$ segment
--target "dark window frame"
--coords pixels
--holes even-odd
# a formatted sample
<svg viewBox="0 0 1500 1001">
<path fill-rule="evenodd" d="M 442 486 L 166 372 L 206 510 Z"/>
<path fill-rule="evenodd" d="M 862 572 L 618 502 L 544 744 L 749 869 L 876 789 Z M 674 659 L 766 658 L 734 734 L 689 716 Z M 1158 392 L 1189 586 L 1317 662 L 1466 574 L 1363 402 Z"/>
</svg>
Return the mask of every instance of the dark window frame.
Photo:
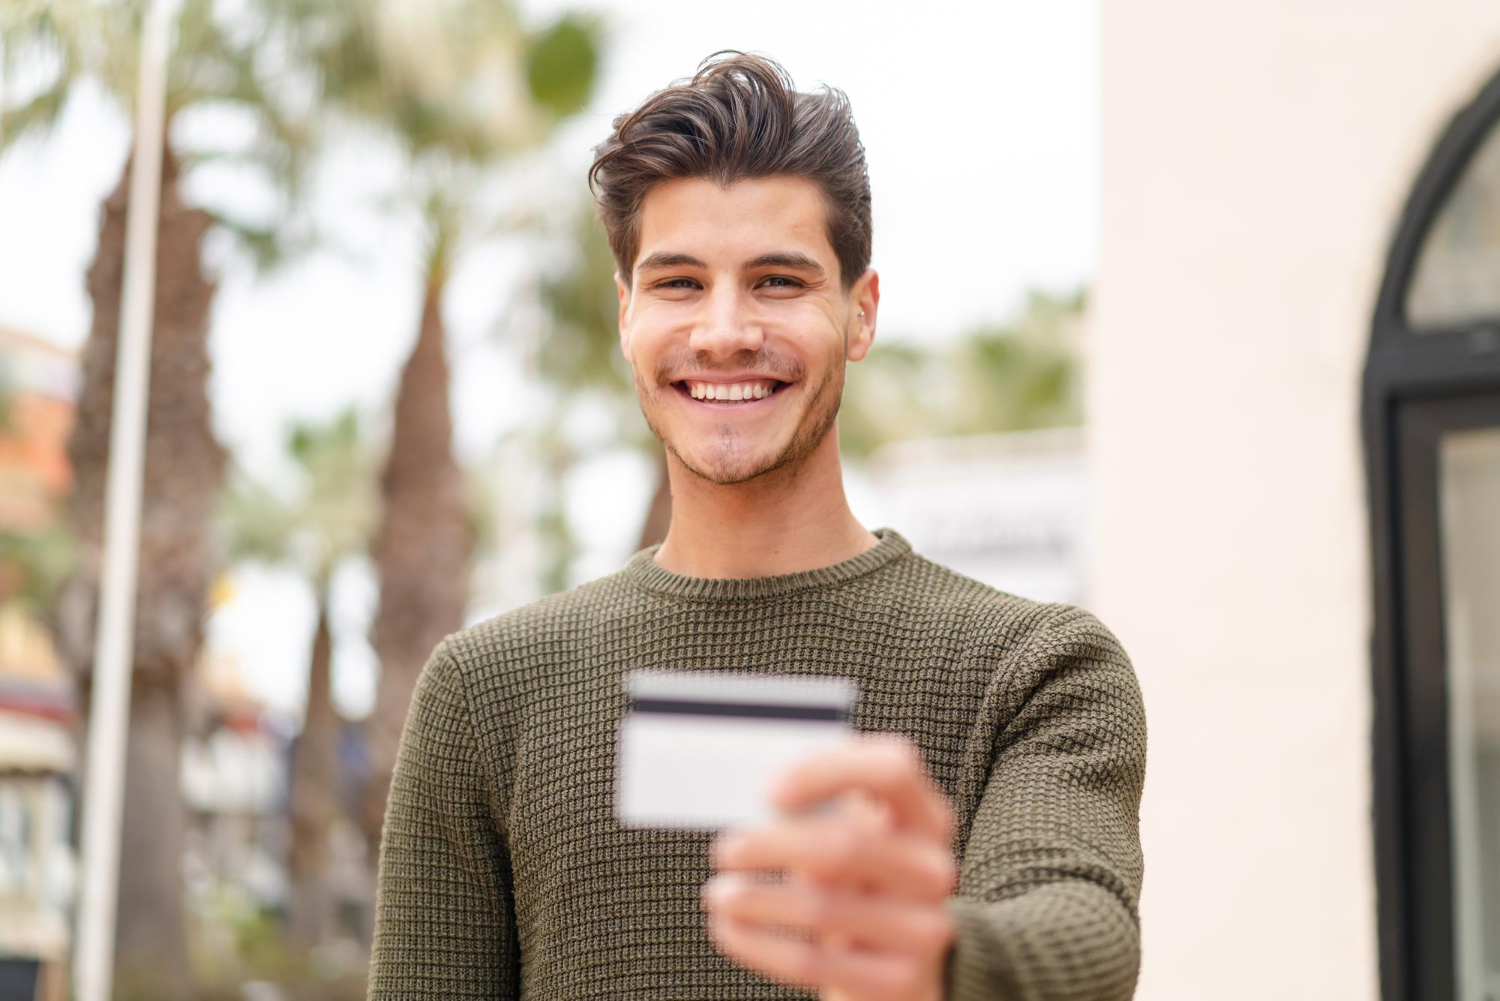
<svg viewBox="0 0 1500 1001">
<path fill-rule="evenodd" d="M 1499 73 L 1450 121 L 1413 187 L 1391 244 L 1373 320 L 1371 342 L 1364 374 L 1362 415 L 1371 531 L 1374 615 L 1372 632 L 1374 827 L 1381 993 L 1384 1001 L 1453 1001 L 1454 981 L 1446 704 L 1436 468 L 1438 440 L 1443 431 L 1472 426 L 1477 412 L 1487 427 L 1492 408 L 1500 407 L 1500 319 L 1414 331 L 1406 319 L 1405 299 L 1422 243 L 1444 202 L 1490 130 L 1500 128 L 1500 77 Z"/>
</svg>

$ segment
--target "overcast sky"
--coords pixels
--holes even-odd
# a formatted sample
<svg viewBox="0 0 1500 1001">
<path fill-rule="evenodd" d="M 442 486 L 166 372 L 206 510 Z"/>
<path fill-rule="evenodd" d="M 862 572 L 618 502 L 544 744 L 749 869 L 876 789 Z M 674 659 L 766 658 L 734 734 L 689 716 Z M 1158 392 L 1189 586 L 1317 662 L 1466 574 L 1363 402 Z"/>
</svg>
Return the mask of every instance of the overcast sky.
<svg viewBox="0 0 1500 1001">
<path fill-rule="evenodd" d="M 1073 288 L 1093 275 L 1097 244 L 1097 6 L 1094 0 L 991 3 L 771 2 L 674 6 L 637 0 L 604 4 L 530 0 L 522 6 L 539 22 L 572 5 L 601 11 L 612 35 L 600 87 L 586 112 L 566 127 L 520 189 L 543 175 L 557 179 L 552 198 L 582 197 L 590 148 L 607 134 L 610 120 L 720 48 L 760 51 L 781 61 L 803 89 L 825 82 L 849 93 L 867 151 L 875 204 L 874 266 L 882 273 L 881 337 L 933 340 L 1009 314 L 1027 287 Z M 233 266 L 224 274 L 212 329 L 213 402 L 219 434 L 254 469 L 272 465 L 289 418 L 325 416 L 351 403 L 377 418 L 388 411 L 397 372 L 415 334 L 418 288 L 411 234 L 367 209 L 400 180 L 397 162 L 359 149 L 330 162 L 319 175 L 320 212 L 351 220 L 342 253 L 317 253 L 262 281 Z M 0 161 L 0 322 L 73 346 L 81 344 L 90 318 L 82 278 L 93 251 L 100 200 L 118 179 L 127 136 L 125 125 L 100 99 L 75 101 L 50 143 L 24 147 Z M 460 450 L 469 462 L 485 461 L 502 433 L 525 425 L 529 388 L 505 343 L 502 316 L 531 259 L 522 246 L 497 240 L 464 261 L 447 299 L 455 367 L 455 417 Z M 311 615 L 307 593 L 279 574 L 243 574 L 239 596 L 215 621 L 212 635 L 257 691 L 279 707 L 300 707 Z M 605 572 L 627 555 L 648 486 L 636 465 L 619 457 L 579 472 L 572 501 L 590 532 L 591 570 Z M 342 589 L 337 687 L 344 708 L 359 713 L 369 704 L 373 659 L 362 637 L 374 596 L 368 574 L 353 571 Z M 204 198 L 241 198 L 220 181 L 202 185 Z M 610 507 L 597 505 L 604 484 Z"/>
</svg>

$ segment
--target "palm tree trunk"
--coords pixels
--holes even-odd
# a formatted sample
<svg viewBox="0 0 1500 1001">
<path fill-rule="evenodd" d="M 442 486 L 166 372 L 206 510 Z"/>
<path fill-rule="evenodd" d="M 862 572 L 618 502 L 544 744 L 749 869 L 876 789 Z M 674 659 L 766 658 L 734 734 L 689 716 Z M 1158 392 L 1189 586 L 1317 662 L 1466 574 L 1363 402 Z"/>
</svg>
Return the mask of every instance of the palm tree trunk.
<svg viewBox="0 0 1500 1001">
<path fill-rule="evenodd" d="M 187 817 L 180 795 L 179 758 L 184 726 L 184 695 L 200 653 L 208 589 L 216 559 L 210 536 L 212 512 L 223 477 L 224 453 L 212 434 L 208 396 L 208 322 L 215 285 L 203 273 L 199 246 L 210 221 L 206 213 L 183 206 L 178 193 L 178 164 L 169 147 L 164 153 L 140 547 L 116 956 L 120 978 L 154 983 L 157 998 L 187 997 L 191 989 L 182 869 Z M 129 159 L 123 176 L 104 204 L 96 255 L 86 278 L 94 315 L 82 359 L 82 384 L 68 449 L 76 484 L 69 513 L 80 551 L 79 569 L 59 597 L 55 613 L 60 648 L 76 672 L 87 707 L 102 544 L 104 501 L 120 309 Z"/>
<path fill-rule="evenodd" d="M 374 645 L 381 667 L 374 710 L 368 725 L 370 781 L 362 820 L 371 845 L 378 845 L 387 792 L 405 719 L 418 674 L 437 642 L 460 627 L 467 598 L 470 537 L 462 478 L 452 451 L 452 425 L 449 407 L 449 378 L 441 300 L 445 283 L 439 273 L 427 280 L 417 343 L 403 370 L 396 402 L 392 441 L 382 479 L 383 508 L 373 550 L 380 580 L 380 602 L 374 625 Z"/>
<path fill-rule="evenodd" d="M 286 927 L 287 940 L 303 948 L 328 941 L 335 932 L 333 900 L 329 883 L 329 837 L 338 809 L 340 719 L 333 704 L 331 689 L 331 635 L 329 625 L 329 585 L 326 581 L 318 582 L 318 613 L 307 688 L 305 720 L 294 755 L 290 795 L 291 842 L 289 864 L 290 895 Z"/>
<path fill-rule="evenodd" d="M 128 996 L 180 999 L 192 997 L 192 976 L 188 958 L 182 858 L 187 830 L 187 810 L 178 789 L 178 764 L 185 735 L 181 693 L 162 686 L 133 686 L 127 743 L 118 904 L 116 960 L 117 981 Z"/>
</svg>

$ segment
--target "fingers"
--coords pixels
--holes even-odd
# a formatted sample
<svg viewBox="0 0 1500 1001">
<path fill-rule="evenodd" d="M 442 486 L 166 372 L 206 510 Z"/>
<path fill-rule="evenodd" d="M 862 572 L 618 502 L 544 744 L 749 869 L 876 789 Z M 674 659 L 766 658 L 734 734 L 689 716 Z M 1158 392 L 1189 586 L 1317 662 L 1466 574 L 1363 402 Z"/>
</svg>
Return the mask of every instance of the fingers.
<svg viewBox="0 0 1500 1001">
<path fill-rule="evenodd" d="M 871 952 L 846 948 L 833 948 L 788 938 L 757 926 L 753 922 L 714 912 L 708 919 L 708 934 L 720 951 L 744 965 L 784 983 L 801 987 L 844 990 L 870 1001 L 912 997 L 933 974 L 933 960 L 907 954 Z"/>
<path fill-rule="evenodd" d="M 950 851 L 929 840 L 898 832 L 873 837 L 865 830 L 831 819 L 818 818 L 805 820 L 787 819 L 767 828 L 738 832 L 715 841 L 711 858 L 716 869 L 768 869 L 803 872 L 818 882 L 864 885 L 899 899 L 936 903 L 950 895 L 956 887 L 957 869 Z"/>
<path fill-rule="evenodd" d="M 861 790 L 883 801 L 891 810 L 897 825 L 942 845 L 950 844 L 956 823 L 951 805 L 928 775 L 919 751 L 903 736 L 886 734 L 866 734 L 840 747 L 812 758 L 795 768 L 778 783 L 772 797 L 783 810 L 794 811 L 853 789 Z"/>
<path fill-rule="evenodd" d="M 775 925 L 805 928 L 818 932 L 826 943 L 832 939 L 858 948 L 931 955 L 948 947 L 954 934 L 953 921 L 944 909 L 927 904 L 913 904 L 795 880 L 777 884 L 756 883 L 730 872 L 712 877 L 704 886 L 703 901 L 716 912 L 758 925 Z"/>
<path fill-rule="evenodd" d="M 863 1001 L 901 1001 L 939 996 L 943 961 L 957 932 L 943 903 L 957 887 L 957 866 L 950 848 L 954 824 L 951 806 L 927 775 L 918 753 L 908 742 L 877 739 L 856 742 L 812 761 L 788 775 L 775 799 L 787 814 L 765 828 L 724 834 L 712 843 L 712 862 L 718 874 L 706 883 L 703 894 L 710 936 L 723 954 L 780 982 L 818 988 L 825 997 L 857 996 Z M 782 872 L 787 879 L 770 885 L 733 870 Z M 799 929 L 811 932 L 811 938 L 786 932 Z"/>
</svg>

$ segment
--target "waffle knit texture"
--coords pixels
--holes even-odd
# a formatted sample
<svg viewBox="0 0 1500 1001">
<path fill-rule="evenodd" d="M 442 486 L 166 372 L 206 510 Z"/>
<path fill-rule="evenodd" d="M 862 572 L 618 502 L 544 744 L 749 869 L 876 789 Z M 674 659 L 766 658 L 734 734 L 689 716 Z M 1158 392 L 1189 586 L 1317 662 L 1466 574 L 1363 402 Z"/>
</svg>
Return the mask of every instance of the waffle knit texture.
<svg viewBox="0 0 1500 1001">
<path fill-rule="evenodd" d="M 899 731 L 914 741 L 959 816 L 953 848 L 960 865 L 959 889 L 947 902 L 959 930 L 946 969 L 947 996 L 954 1001 L 1131 998 L 1139 965 L 1138 901 L 1143 873 L 1138 817 L 1147 748 L 1144 711 L 1135 674 L 1117 641 L 1091 614 L 1071 605 L 1037 603 L 995 590 L 921 558 L 897 532 L 884 528 L 875 547 L 829 568 L 756 579 L 694 579 L 665 570 L 643 549 L 619 572 L 454 633 L 437 646 L 423 672 L 409 713 L 385 817 L 369 997 L 381 1001 L 470 998 L 572 1001 L 587 998 L 761 999 L 815 996 L 768 980 L 722 957 L 707 936 L 698 893 L 710 873 L 707 833 L 623 828 L 612 816 L 617 728 L 627 705 L 622 674 L 644 667 L 849 677 L 860 686 L 851 721 L 859 731 Z"/>
</svg>

